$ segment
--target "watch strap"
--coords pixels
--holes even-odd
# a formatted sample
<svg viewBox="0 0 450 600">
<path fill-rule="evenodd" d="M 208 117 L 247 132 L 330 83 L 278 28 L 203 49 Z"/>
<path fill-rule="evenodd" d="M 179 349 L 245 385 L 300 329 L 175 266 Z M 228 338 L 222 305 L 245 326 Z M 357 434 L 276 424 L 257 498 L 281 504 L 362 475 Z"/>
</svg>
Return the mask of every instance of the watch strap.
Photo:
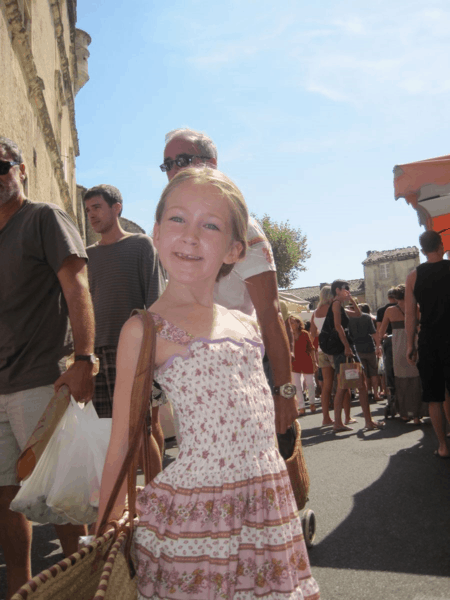
<svg viewBox="0 0 450 600">
<path fill-rule="evenodd" d="M 90 354 L 86 355 L 75 355 L 74 357 L 74 361 L 84 361 L 88 362 L 95 363 L 96 357 L 96 355 L 94 354 Z"/>
</svg>

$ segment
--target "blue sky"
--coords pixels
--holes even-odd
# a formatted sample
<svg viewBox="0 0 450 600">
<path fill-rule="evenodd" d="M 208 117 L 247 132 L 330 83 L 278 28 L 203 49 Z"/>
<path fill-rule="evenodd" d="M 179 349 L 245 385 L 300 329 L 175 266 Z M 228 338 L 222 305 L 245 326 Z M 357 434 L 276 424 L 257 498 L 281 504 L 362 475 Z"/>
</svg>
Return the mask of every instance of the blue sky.
<svg viewBox="0 0 450 600">
<path fill-rule="evenodd" d="M 177 0 L 165 3 L 148 0 L 78 0 L 77 26 L 91 34 L 89 68 L 90 80 L 76 97 L 76 115 L 81 154 L 77 160 L 77 182 L 88 187 L 104 182 L 118 186 L 124 197 L 124 215 L 151 232 L 155 207 L 167 178 L 161 171 L 165 132 L 185 125 L 209 133 L 219 149 L 219 167 L 239 185 L 252 212 L 280 221 L 287 221 L 307 235 L 311 257 L 293 287 L 314 285 L 340 277 L 350 279 L 364 276 L 362 264 L 368 250 L 384 250 L 415 245 L 421 232 L 415 212 L 404 200 L 393 200 L 392 170 L 395 165 L 449 153 L 448 99 L 450 91 L 450 7 L 445 1 L 381 0 L 374 2 L 323 0 L 315 5 L 304 1 L 226 0 L 216 3 L 199 0 Z"/>
</svg>

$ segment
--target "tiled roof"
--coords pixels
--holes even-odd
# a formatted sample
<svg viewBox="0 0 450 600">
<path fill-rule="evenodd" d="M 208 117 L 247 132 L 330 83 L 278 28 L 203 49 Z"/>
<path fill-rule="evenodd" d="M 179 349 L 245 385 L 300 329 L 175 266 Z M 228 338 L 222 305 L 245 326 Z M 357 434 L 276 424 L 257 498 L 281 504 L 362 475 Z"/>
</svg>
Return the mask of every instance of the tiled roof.
<svg viewBox="0 0 450 600">
<path fill-rule="evenodd" d="M 288 290 L 289 294 L 296 296 L 298 298 L 312 302 L 319 298 L 320 286 L 313 286 L 311 287 L 297 288 Z M 364 278 L 361 279 L 349 280 L 348 281 L 350 288 L 350 293 L 353 295 L 358 295 L 364 293 L 365 287 Z M 330 283 L 323 285 L 332 285 Z"/>
<path fill-rule="evenodd" d="M 122 227 L 129 233 L 140 233 L 145 234 L 145 230 L 140 226 L 134 222 L 130 220 L 120 216 L 119 220 Z"/>
<path fill-rule="evenodd" d="M 419 249 L 415 246 L 410 247 L 396 249 L 383 251 L 367 251 L 367 258 L 361 263 L 364 265 L 372 264 L 377 262 L 398 261 L 406 260 L 411 258 L 415 258 L 419 256 Z"/>
</svg>

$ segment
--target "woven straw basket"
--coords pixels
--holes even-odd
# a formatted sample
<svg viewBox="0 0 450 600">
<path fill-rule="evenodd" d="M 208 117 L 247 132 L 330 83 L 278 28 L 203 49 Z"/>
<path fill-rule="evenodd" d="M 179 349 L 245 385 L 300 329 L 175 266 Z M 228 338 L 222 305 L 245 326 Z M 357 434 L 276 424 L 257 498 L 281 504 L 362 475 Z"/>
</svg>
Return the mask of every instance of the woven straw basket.
<svg viewBox="0 0 450 600">
<path fill-rule="evenodd" d="M 86 546 L 76 553 L 45 570 L 28 582 L 13 595 L 11 600 L 96 600 L 107 599 L 135 600 L 137 597 L 136 578 L 133 579 L 134 585 L 130 582 L 129 570 L 121 550 L 125 543 L 128 536 L 126 531 L 121 532 L 114 543 L 114 529 L 110 531 Z"/>
<path fill-rule="evenodd" d="M 295 420 L 296 438 L 293 455 L 285 461 L 291 484 L 298 509 L 299 510 L 303 509 L 308 499 L 309 489 L 310 483 L 309 476 L 302 450 L 301 437 L 301 428 L 299 422 Z"/>
</svg>

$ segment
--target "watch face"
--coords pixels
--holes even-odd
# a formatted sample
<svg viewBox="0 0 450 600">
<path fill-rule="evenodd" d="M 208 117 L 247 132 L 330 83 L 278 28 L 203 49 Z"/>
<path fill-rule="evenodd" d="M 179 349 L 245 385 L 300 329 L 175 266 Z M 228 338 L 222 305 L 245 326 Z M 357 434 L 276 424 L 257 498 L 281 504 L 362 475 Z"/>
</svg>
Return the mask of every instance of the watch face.
<svg viewBox="0 0 450 600">
<path fill-rule="evenodd" d="M 295 395 L 296 391 L 296 386 L 290 383 L 287 383 L 282 386 L 280 391 L 282 395 L 286 398 L 291 398 Z"/>
</svg>

